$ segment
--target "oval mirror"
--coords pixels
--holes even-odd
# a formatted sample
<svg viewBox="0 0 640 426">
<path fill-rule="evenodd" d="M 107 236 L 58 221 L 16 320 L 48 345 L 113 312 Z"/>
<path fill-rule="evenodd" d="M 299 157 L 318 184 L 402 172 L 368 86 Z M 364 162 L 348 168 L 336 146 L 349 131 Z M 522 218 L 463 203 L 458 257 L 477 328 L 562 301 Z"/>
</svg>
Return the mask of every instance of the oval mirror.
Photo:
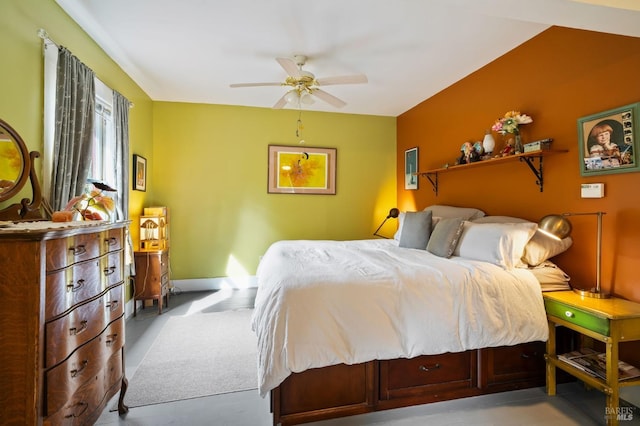
<svg viewBox="0 0 640 426">
<path fill-rule="evenodd" d="M 28 150 L 24 142 L 15 130 L 0 118 L 0 202 L 8 200 L 20 191 L 29 177 L 31 163 Z"/>
</svg>

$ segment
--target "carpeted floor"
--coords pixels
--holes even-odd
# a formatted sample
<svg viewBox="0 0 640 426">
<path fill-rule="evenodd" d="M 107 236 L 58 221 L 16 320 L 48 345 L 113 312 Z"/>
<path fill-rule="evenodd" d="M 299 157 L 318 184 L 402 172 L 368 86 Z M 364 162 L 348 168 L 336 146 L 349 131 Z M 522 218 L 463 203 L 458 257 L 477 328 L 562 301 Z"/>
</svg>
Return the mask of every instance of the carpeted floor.
<svg viewBox="0 0 640 426">
<path fill-rule="evenodd" d="M 171 317 L 163 327 L 159 335 L 150 348 L 133 376 L 129 378 L 129 387 L 125 396 L 125 403 L 130 407 L 135 407 L 253 389 L 257 388 L 256 349 L 257 339 L 250 327 L 251 309 Z"/>
</svg>

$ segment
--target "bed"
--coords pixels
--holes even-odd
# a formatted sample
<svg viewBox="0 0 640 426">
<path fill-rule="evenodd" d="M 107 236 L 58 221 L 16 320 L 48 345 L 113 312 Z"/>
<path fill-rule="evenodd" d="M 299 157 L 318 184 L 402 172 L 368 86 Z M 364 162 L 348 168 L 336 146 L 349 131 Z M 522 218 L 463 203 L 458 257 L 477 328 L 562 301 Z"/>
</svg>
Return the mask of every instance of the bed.
<svg viewBox="0 0 640 426">
<path fill-rule="evenodd" d="M 467 215 L 449 217 L 433 207 L 424 211 L 404 214 L 397 238 L 353 241 L 278 241 L 271 245 L 262 258 L 257 273 L 258 285 L 252 326 L 258 337 L 258 385 L 261 396 L 271 395 L 274 424 L 294 424 L 403 406 L 544 384 L 544 346 L 548 333 L 539 276 L 549 276 L 548 254 L 559 250 L 547 250 L 537 265 L 524 264 L 525 252 L 536 232 L 536 224 L 527 221 L 489 220 Z M 532 272 L 532 265 L 546 272 Z"/>
</svg>

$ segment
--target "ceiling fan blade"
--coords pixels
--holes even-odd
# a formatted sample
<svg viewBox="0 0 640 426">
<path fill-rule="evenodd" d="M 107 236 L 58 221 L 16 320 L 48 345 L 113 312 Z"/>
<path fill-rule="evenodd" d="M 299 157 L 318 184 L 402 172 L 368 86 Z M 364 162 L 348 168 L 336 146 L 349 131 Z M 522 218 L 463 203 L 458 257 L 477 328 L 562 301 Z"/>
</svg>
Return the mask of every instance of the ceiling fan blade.
<svg viewBox="0 0 640 426">
<path fill-rule="evenodd" d="M 300 78 L 302 75 L 299 70 L 297 65 L 292 59 L 286 58 L 275 58 L 278 62 L 287 73 L 287 75 L 296 78 Z"/>
<path fill-rule="evenodd" d="M 272 108 L 275 109 L 282 109 L 287 103 L 286 98 L 285 100 L 286 92 L 273 106 Z"/>
<path fill-rule="evenodd" d="M 314 95 L 326 102 L 334 106 L 335 107 L 340 108 L 346 105 L 346 103 L 340 99 L 320 89 L 317 89 L 313 91 L 313 95 Z"/>
<path fill-rule="evenodd" d="M 365 74 L 358 74 L 354 75 L 339 76 L 317 79 L 318 85 L 323 86 L 329 85 L 348 84 L 360 84 L 369 82 Z"/>
<path fill-rule="evenodd" d="M 283 83 L 275 82 L 267 82 L 263 83 L 244 83 L 230 84 L 230 88 L 249 87 L 272 86 L 281 86 L 282 84 Z"/>
</svg>

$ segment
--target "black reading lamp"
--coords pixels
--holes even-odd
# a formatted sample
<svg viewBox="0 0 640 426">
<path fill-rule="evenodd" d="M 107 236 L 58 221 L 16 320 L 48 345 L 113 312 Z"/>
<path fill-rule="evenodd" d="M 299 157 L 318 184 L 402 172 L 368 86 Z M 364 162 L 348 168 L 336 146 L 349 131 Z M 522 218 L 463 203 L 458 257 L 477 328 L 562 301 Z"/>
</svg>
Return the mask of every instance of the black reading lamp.
<svg viewBox="0 0 640 426">
<path fill-rule="evenodd" d="M 373 235 L 384 238 L 389 238 L 382 235 L 379 235 L 378 232 L 389 218 L 396 218 L 398 217 L 400 212 L 398 208 L 391 208 L 388 215 L 376 230 Z"/>
<path fill-rule="evenodd" d="M 584 297 L 599 298 L 599 299 L 611 297 L 601 291 L 601 256 L 602 217 L 606 212 L 593 212 L 591 213 L 564 213 L 560 215 L 549 215 L 542 218 L 538 225 L 538 230 L 551 237 L 559 240 L 567 237 L 571 233 L 572 227 L 571 222 L 565 217 L 570 216 L 593 215 L 597 215 L 597 230 L 596 253 L 596 287 L 589 290 L 572 289 L 577 293 Z"/>
</svg>

